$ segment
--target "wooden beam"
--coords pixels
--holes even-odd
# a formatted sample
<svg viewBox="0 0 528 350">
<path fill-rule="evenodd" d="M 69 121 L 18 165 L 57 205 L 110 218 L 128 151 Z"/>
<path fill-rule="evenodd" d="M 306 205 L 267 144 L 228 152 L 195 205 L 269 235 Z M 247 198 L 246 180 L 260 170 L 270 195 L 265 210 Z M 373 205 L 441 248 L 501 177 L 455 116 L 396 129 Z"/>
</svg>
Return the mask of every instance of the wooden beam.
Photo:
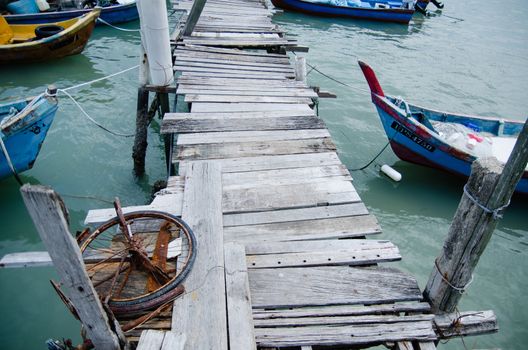
<svg viewBox="0 0 528 350">
<path fill-rule="evenodd" d="M 191 165 L 187 173 L 184 196 L 182 218 L 191 228 L 196 236 L 197 242 L 196 258 L 193 267 L 184 283 L 188 292 L 175 301 L 173 310 L 172 327 L 173 332 L 186 335 L 187 339 L 185 349 L 209 349 L 228 350 L 225 285 L 223 239 L 221 205 L 222 199 L 221 176 L 220 166 L 214 163 L 204 162 Z"/>
<path fill-rule="evenodd" d="M 80 320 L 85 327 L 87 334 L 97 349 L 107 349 L 112 350 L 121 348 L 119 339 L 110 326 L 110 322 L 103 308 L 96 292 L 87 274 L 81 253 L 77 243 L 69 231 L 68 224 L 68 215 L 62 199 L 52 189 L 42 186 L 24 185 L 20 190 L 25 204 L 41 238 L 51 257 L 63 284 L 67 289 L 66 293 L 72 302 L 79 316 Z M 114 326 L 120 331 L 119 327 L 116 323 Z"/>
<path fill-rule="evenodd" d="M 224 247 L 226 288 L 227 298 L 227 307 L 230 350 L 256 350 L 256 345 L 254 333 L 252 311 L 245 251 L 243 245 L 228 243 Z"/>
</svg>

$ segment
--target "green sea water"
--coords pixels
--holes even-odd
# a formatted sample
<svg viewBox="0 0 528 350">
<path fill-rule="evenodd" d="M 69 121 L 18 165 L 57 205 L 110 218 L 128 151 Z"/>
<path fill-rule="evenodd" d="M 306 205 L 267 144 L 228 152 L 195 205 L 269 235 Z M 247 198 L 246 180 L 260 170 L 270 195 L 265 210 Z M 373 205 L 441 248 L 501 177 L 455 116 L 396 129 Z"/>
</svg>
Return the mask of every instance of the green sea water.
<svg viewBox="0 0 528 350">
<path fill-rule="evenodd" d="M 320 100 L 319 111 L 333 137 L 342 160 L 349 168 L 358 168 L 370 161 L 387 141 L 357 63 L 358 58 L 368 62 L 376 71 L 385 91 L 409 101 L 436 109 L 525 120 L 527 116 L 528 66 L 528 2 L 520 0 L 459 1 L 445 0 L 445 9 L 428 18 L 416 14 L 409 26 L 339 19 L 335 20 L 290 13 L 277 14 L 273 19 L 302 44 L 310 47 L 306 62 L 329 76 L 352 87 L 344 86 L 312 70 L 308 77 L 309 83 L 336 93 L 339 98 Z M 80 229 L 88 209 L 108 207 L 115 196 L 120 197 L 124 206 L 150 202 L 150 188 L 155 181 L 165 177 L 163 148 L 159 133 L 159 124 L 156 120 L 150 129 L 146 177 L 139 180 L 133 176 L 131 155 L 132 139 L 112 136 L 90 123 L 66 97 L 62 96 L 58 113 L 34 168 L 21 176 L 24 182 L 49 185 L 62 194 L 70 211 L 73 232 Z M 460 198 L 464 181 L 450 175 L 400 161 L 389 148 L 365 171 L 353 172 L 354 184 L 370 211 L 377 216 L 384 231 L 382 236 L 398 245 L 404 258 L 401 262 L 391 264 L 415 275 L 423 289 L 442 245 Z M 528 304 L 525 300 L 528 283 L 525 272 L 528 268 L 528 205 L 524 197 L 514 197 L 477 267 L 472 285 L 462 299 L 460 310 L 494 309 L 501 329 L 498 334 L 450 341 L 440 349 L 481 349 L 485 348 L 524 349 L 528 341 Z M 57 278 L 52 268 L 0 270 L 0 340 L 4 349 L 45 349 L 45 339 L 67 337 L 79 340 L 79 324 L 70 316 L 49 285 L 49 279 Z M 85 51 L 80 55 L 42 64 L 0 67 L 0 102 L 40 93 L 50 83 L 64 88 L 102 77 L 138 64 L 139 34 L 104 27 L 96 29 Z M 93 118 L 113 130 L 124 133 L 134 132 L 138 71 L 131 72 L 70 92 Z M 0 256 L 12 252 L 42 250 L 43 246 L 23 205 L 16 180 L 0 180 Z M 396 184 L 378 173 L 380 164 L 389 164 L 403 174 L 403 180 Z M 137 21 L 122 26 L 131 29 L 140 27 Z"/>
</svg>

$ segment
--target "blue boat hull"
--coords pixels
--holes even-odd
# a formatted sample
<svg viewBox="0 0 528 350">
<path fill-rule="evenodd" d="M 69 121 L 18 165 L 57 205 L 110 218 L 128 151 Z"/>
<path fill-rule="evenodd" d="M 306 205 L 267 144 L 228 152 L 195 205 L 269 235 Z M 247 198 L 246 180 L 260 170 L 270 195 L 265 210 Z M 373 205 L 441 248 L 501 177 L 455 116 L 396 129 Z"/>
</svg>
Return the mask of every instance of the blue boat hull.
<svg viewBox="0 0 528 350">
<path fill-rule="evenodd" d="M 334 17 L 343 17 L 359 19 L 372 20 L 388 22 L 392 22 L 408 24 L 413 15 L 414 10 L 406 9 L 389 9 L 373 8 L 351 7 L 335 6 L 327 4 L 310 2 L 299 0 L 271 0 L 274 6 L 288 10 L 315 15 Z"/>
<path fill-rule="evenodd" d="M 443 142 L 409 120 L 405 115 L 401 114 L 390 105 L 385 99 L 373 94 L 372 98 L 379 115 L 386 134 L 389 139 L 391 147 L 394 152 L 400 159 L 417 164 L 439 169 L 447 171 L 461 176 L 468 177 L 471 173 L 471 164 L 477 158 L 448 145 Z M 520 193 L 528 194 L 528 172 L 525 172 L 515 190 Z"/>
<path fill-rule="evenodd" d="M 4 17 L 9 24 L 34 24 L 58 22 L 78 17 L 89 12 L 93 9 L 76 9 L 72 10 L 51 12 L 44 12 L 33 14 L 5 15 Z M 138 11 L 135 3 L 132 4 L 111 6 L 103 7 L 101 11 L 100 18 L 104 21 L 113 24 L 131 21 L 138 19 L 139 17 Z"/>
<path fill-rule="evenodd" d="M 10 158 L 17 173 L 30 169 L 34 164 L 49 129 L 52 123 L 58 107 L 57 101 L 55 97 L 47 97 L 41 96 L 28 115 L 16 123 L 2 130 L 1 137 Z M 0 179 L 11 176 L 12 172 L 4 153 L 0 148 Z M 5 105 L 0 105 L 0 120 L 7 114 L 12 107 L 21 110 L 28 104 L 25 100 Z"/>
</svg>

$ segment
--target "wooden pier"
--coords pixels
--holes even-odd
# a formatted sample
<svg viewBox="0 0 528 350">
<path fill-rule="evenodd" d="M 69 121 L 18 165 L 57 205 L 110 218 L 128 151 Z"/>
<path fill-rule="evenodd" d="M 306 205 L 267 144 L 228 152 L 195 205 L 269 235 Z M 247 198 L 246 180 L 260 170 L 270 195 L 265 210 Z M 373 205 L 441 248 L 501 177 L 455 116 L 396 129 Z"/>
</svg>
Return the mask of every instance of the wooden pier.
<svg viewBox="0 0 528 350">
<path fill-rule="evenodd" d="M 176 299 L 172 308 L 125 334 L 130 341 L 139 341 L 139 350 L 178 349 L 220 349 L 293 348 L 305 350 L 320 346 L 334 348 L 367 348 L 381 344 L 394 349 L 435 349 L 435 341 L 457 336 L 497 331 L 493 312 L 434 316 L 413 276 L 385 263 L 401 260 L 398 248 L 389 241 L 374 239 L 382 230 L 358 195 L 349 172 L 340 160 L 330 134 L 314 108 L 319 97 L 315 90 L 306 84 L 302 64 L 296 67 L 284 53 L 289 50 L 305 51 L 271 21 L 271 11 L 260 0 L 208 0 L 191 35 L 173 34 L 177 102 L 188 104 L 188 112 L 164 114 L 161 131 L 171 145 L 172 162 L 177 171 L 168 178 L 168 184 L 149 205 L 123 208 L 124 213 L 137 210 L 158 210 L 181 216 L 197 237 L 197 255 L 192 269 L 184 283 L 185 293 Z M 90 210 L 85 222 L 91 225 L 99 224 L 115 216 L 114 209 Z M 191 10 L 193 2 L 183 0 L 174 5 L 176 9 Z M 157 232 L 147 225 L 142 228 L 144 232 Z M 184 22 L 178 25 L 182 31 L 188 25 Z M 48 257 L 39 256 L 40 265 Z"/>
<path fill-rule="evenodd" d="M 198 255 L 193 269 L 184 284 L 188 292 L 174 302 L 170 327 L 168 317 L 148 322 L 134 332 L 134 338 L 145 328 L 139 345 L 141 349 L 165 349 L 164 342 L 174 343 L 177 338 L 182 349 L 245 349 L 285 347 L 338 346 L 369 347 L 381 344 L 402 349 L 433 349 L 441 331 L 413 276 L 394 268 L 379 265 L 401 259 L 398 248 L 388 241 L 369 238 L 382 231 L 375 217 L 371 215 L 354 188 L 351 175 L 339 159 L 330 134 L 313 108 L 319 95 L 299 75 L 284 51 L 295 49 L 296 43 L 270 21 L 271 12 L 260 0 L 208 0 L 191 36 L 174 35 L 174 54 L 178 101 L 188 103 L 189 112 L 164 114 L 162 133 L 173 137 L 172 161 L 178 170 L 176 176 L 169 177 L 169 186 L 148 208 L 167 210 L 180 216 L 193 228 L 198 240 Z M 87 222 L 97 222 L 97 218 L 112 214 L 102 211 L 90 213 Z M 174 9 L 190 10 L 193 2 L 179 1 Z M 488 330 L 495 329 L 494 314 L 485 314 L 493 325 Z M 172 330 L 170 337 L 164 337 L 160 329 Z M 461 329 L 470 321 L 458 319 Z M 447 331 L 453 325 L 448 322 L 442 330 Z"/>
</svg>

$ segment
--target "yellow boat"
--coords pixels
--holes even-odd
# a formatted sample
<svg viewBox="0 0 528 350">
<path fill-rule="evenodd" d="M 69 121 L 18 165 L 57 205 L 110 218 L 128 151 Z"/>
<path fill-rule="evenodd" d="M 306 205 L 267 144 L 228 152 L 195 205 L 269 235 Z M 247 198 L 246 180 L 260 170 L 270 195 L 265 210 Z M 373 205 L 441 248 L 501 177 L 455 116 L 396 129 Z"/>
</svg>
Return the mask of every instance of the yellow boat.
<svg viewBox="0 0 528 350">
<path fill-rule="evenodd" d="M 89 13 L 80 17 L 69 20 L 54 23 L 44 24 L 35 24 L 13 25 L 8 24 L 3 16 L 0 16 L 0 64 L 13 63 L 22 63 L 43 61 L 76 54 L 82 52 L 92 32 L 102 8 L 96 8 Z"/>
</svg>

